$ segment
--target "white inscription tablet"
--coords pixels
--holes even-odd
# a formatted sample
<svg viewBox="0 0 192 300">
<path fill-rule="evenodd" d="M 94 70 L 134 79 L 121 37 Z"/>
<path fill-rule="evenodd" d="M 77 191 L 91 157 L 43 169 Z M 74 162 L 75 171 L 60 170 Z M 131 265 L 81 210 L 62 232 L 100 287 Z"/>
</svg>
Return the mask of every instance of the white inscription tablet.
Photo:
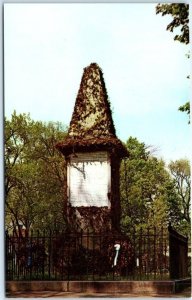
<svg viewBox="0 0 192 300">
<path fill-rule="evenodd" d="M 107 152 L 102 152 L 98 152 L 88 153 L 76 153 L 76 157 L 72 157 L 68 166 L 68 193 L 70 204 L 74 207 L 83 206 L 87 207 L 94 206 L 101 207 L 105 206 L 109 207 L 110 203 L 108 197 L 108 193 L 110 192 L 111 172 L 110 163 Z"/>
</svg>

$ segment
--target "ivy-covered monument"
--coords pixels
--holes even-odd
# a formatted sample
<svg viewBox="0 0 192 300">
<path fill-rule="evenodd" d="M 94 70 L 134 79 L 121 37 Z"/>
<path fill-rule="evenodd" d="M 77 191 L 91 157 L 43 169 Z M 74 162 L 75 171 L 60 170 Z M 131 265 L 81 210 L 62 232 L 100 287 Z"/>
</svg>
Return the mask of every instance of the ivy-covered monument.
<svg viewBox="0 0 192 300">
<path fill-rule="evenodd" d="M 109 102 L 102 71 L 96 63 L 92 63 L 87 67 L 84 70 L 73 113 L 67 137 L 64 141 L 57 144 L 57 147 L 65 157 L 67 164 L 67 202 L 66 213 L 69 224 L 73 225 L 76 229 L 89 230 L 96 232 L 102 230 L 119 231 L 120 221 L 120 210 L 119 179 L 119 171 L 121 159 L 128 156 L 128 152 L 120 140 L 117 138 L 113 121 Z"/>
<path fill-rule="evenodd" d="M 120 165 L 121 159 L 129 156 L 126 149 L 116 135 L 106 89 L 101 69 L 97 64 L 93 63 L 84 70 L 67 137 L 64 141 L 59 143 L 56 147 L 65 155 L 67 172 L 66 207 L 65 211 L 70 229 L 60 233 L 55 231 L 48 236 L 38 236 L 25 237 L 21 240 L 7 236 L 6 240 L 7 278 L 13 280 L 34 278 L 44 280 L 49 275 L 48 279 L 67 280 L 67 286 L 70 287 L 69 281 L 84 280 L 88 281 L 103 280 L 113 280 L 117 278 L 130 280 L 148 280 L 152 278 L 156 281 L 157 275 L 162 279 L 164 275 L 167 280 L 168 270 L 171 278 L 177 279 L 186 278 L 187 272 L 187 240 L 169 227 L 169 237 L 163 228 L 150 228 L 142 229 L 136 232 L 134 228 L 129 228 L 129 232 L 123 233 L 120 229 L 120 197 L 119 192 Z M 97 282 L 93 287 L 94 291 L 102 291 L 103 282 L 100 287 Z M 87 288 L 86 282 L 79 288 Z M 168 249 L 169 251 L 169 263 L 168 260 Z"/>
</svg>

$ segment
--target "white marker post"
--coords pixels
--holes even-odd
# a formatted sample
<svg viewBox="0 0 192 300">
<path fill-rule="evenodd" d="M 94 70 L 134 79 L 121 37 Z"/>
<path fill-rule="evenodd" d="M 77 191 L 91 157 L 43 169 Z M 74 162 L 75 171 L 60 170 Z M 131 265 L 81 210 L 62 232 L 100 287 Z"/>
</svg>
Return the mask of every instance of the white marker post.
<svg viewBox="0 0 192 300">
<path fill-rule="evenodd" d="M 115 244 L 114 246 L 116 253 L 114 260 L 114 262 L 113 266 L 116 266 L 117 265 L 117 261 L 119 253 L 120 248 L 120 244 Z"/>
</svg>

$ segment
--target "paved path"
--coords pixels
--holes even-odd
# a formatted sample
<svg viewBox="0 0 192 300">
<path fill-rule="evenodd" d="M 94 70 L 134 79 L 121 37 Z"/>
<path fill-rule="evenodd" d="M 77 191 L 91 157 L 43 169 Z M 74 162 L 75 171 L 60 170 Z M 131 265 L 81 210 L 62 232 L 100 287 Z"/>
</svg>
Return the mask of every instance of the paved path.
<svg viewBox="0 0 192 300">
<path fill-rule="evenodd" d="M 174 294 L 161 294 L 145 295 L 125 294 L 117 293 L 119 294 L 107 294 L 99 293 L 95 294 L 85 293 L 79 293 L 59 292 L 50 291 L 36 292 L 20 292 L 10 293 L 6 295 L 6 297 L 11 298 L 149 298 L 153 297 L 160 298 L 186 298 L 191 297 L 191 291 L 188 287 L 186 290 L 180 293 Z"/>
</svg>

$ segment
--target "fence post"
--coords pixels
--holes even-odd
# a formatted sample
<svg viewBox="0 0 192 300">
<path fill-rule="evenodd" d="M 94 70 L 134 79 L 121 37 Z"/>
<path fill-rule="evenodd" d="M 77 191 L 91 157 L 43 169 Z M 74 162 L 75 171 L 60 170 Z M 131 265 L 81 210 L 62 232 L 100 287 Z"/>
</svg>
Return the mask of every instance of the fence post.
<svg viewBox="0 0 192 300">
<path fill-rule="evenodd" d="M 176 279 L 185 278 L 187 275 L 187 263 L 188 257 L 187 259 L 188 249 L 188 239 L 180 234 L 176 231 L 169 225 L 168 229 L 169 233 L 169 255 L 170 275 L 170 279 Z"/>
<path fill-rule="evenodd" d="M 5 266 L 6 276 L 6 280 L 10 279 L 9 276 L 10 276 L 9 273 L 8 261 L 9 251 L 9 237 L 8 232 L 6 229 L 5 236 L 5 260 L 6 268 Z"/>
<path fill-rule="evenodd" d="M 156 279 L 157 266 L 157 262 L 156 259 L 157 261 L 157 257 L 156 250 L 157 252 L 156 245 L 156 239 L 157 237 L 156 232 L 156 228 L 154 225 L 154 279 Z"/>
<path fill-rule="evenodd" d="M 33 234 L 33 230 L 31 230 L 31 235 L 29 245 L 29 251 L 28 260 L 28 264 L 30 271 L 30 281 L 32 278 L 32 272 L 33 264 L 32 249 Z"/>
<path fill-rule="evenodd" d="M 134 225 L 133 232 L 133 247 L 134 259 L 133 274 L 133 281 L 135 278 L 135 271 L 137 267 L 137 259 L 136 244 L 136 240 L 135 242 L 136 236 L 135 231 L 135 227 Z"/>
<path fill-rule="evenodd" d="M 151 267 L 150 258 L 150 235 L 149 226 L 147 229 L 147 279 L 149 279 L 149 275 Z"/>
<path fill-rule="evenodd" d="M 160 235 L 159 244 L 158 262 L 158 266 L 160 273 L 160 277 L 162 280 L 163 268 L 163 236 L 164 234 L 163 227 L 161 227 Z"/>
<path fill-rule="evenodd" d="M 139 235 L 139 279 L 141 279 L 141 277 L 143 266 L 143 259 L 142 255 L 143 257 L 142 248 L 142 228 L 140 228 Z"/>
<path fill-rule="evenodd" d="M 50 281 L 51 275 L 51 263 L 52 247 L 52 240 L 53 236 L 50 228 L 49 233 L 49 239 L 48 254 L 48 276 Z M 44 243 L 45 241 L 45 229 L 43 234 L 44 236 L 43 240 L 44 238 Z"/>
</svg>

